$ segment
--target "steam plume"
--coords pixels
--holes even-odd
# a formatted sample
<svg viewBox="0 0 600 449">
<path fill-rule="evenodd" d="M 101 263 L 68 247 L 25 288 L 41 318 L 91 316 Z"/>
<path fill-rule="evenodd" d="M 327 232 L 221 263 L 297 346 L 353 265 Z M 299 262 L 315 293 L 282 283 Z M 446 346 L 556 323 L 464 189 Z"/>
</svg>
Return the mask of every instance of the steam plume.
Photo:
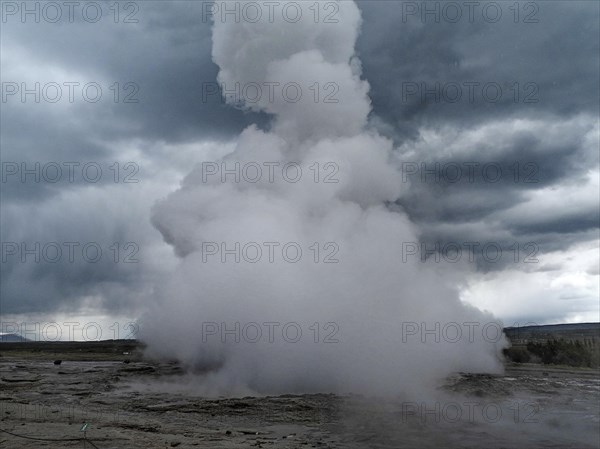
<svg viewBox="0 0 600 449">
<path fill-rule="evenodd" d="M 256 23 L 215 20 L 213 34 L 213 60 L 220 66 L 219 82 L 228 89 L 255 83 L 265 89 L 258 101 L 245 101 L 243 106 L 274 115 L 270 131 L 249 127 L 238 138 L 234 151 L 222 158 L 228 168 L 255 162 L 265 170 L 259 182 L 234 182 L 231 175 L 225 183 L 220 176 L 206 176 L 206 166 L 197 167 L 184 179 L 181 188 L 156 205 L 152 221 L 182 260 L 168 283 L 160 286 L 142 326 L 142 335 L 152 354 L 178 358 L 190 366 L 209 370 L 197 382 L 226 393 L 249 390 L 268 393 L 318 391 L 382 393 L 395 393 L 426 386 L 455 371 L 498 371 L 498 352 L 502 344 L 483 337 L 482 326 L 494 318 L 460 302 L 456 289 L 435 265 L 423 264 L 418 258 L 403 259 L 403 242 L 418 242 L 418 231 L 403 211 L 386 206 L 402 195 L 402 179 L 391 159 L 393 144 L 366 125 L 370 107 L 367 81 L 361 79 L 361 65 L 353 51 L 362 18 L 354 2 L 339 2 L 338 23 L 316 22 L 305 4 L 302 20 L 292 24 L 276 14 L 273 24 L 265 17 Z M 235 242 L 277 242 L 274 263 L 269 262 L 264 244 L 262 257 L 257 263 L 235 263 L 231 255 L 223 264 L 219 256 L 208 257 L 206 242 L 224 242 L 232 249 Z M 463 335 L 456 341 L 431 337 L 423 344 L 420 332 L 407 338 L 405 323 L 417 323 L 431 329 L 453 322 L 461 325 Z M 296 162 L 305 170 L 299 182 L 288 182 L 277 175 L 271 183 L 263 162 L 281 163 Z M 334 183 L 315 182 L 314 172 L 306 168 L 317 162 L 322 169 L 329 161 L 339 168 Z M 302 98 L 292 103 L 276 86 L 272 97 L 265 92 L 269 82 L 281 87 L 293 81 L 302 87 Z M 321 253 L 317 264 L 309 247 L 317 241 L 323 253 L 325 242 L 335 243 L 337 263 L 322 263 L 325 254 Z M 295 241 L 304 252 L 295 264 L 281 258 L 281 245 Z M 336 87 L 335 102 L 315 101 L 314 85 Z M 264 335 L 255 343 L 234 328 L 258 322 Z M 285 323 L 296 323 L 304 333 L 298 343 L 289 342 L 296 334 L 290 331 L 286 340 L 280 334 Z M 240 341 L 220 328 L 216 336 L 211 322 L 242 335 Z M 462 323 L 479 323 L 471 334 Z M 272 340 L 264 323 L 274 323 Z M 330 335 L 335 342 L 323 342 Z"/>
</svg>

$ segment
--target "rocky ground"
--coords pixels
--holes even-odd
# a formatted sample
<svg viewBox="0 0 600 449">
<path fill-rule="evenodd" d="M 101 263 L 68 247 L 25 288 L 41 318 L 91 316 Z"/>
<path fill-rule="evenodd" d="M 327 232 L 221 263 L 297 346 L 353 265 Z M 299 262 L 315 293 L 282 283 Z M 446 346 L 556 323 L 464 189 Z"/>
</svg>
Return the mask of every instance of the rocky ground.
<svg viewBox="0 0 600 449">
<path fill-rule="evenodd" d="M 177 363 L 144 361 L 138 348 L 130 342 L 114 342 L 106 345 L 71 344 L 49 348 L 33 344 L 1 344 L 0 352 L 0 447 L 13 448 L 63 447 L 112 448 L 366 448 L 430 447 L 501 448 L 600 448 L 600 379 L 598 371 L 552 368 L 530 365 L 510 366 L 502 376 L 456 374 L 428 400 L 404 400 L 400 398 L 372 398 L 323 394 L 287 395 L 273 397 L 205 398 L 187 388 L 192 381 Z M 80 429 L 83 423 L 89 423 L 85 442 Z M 63 360 L 59 366 L 52 363 L 58 359 Z"/>
</svg>

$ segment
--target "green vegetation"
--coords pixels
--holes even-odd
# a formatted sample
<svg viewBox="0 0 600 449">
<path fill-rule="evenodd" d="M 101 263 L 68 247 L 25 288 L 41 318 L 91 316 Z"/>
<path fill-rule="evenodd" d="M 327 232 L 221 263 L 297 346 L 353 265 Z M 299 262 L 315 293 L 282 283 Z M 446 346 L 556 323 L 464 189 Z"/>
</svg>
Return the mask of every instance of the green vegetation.
<svg viewBox="0 0 600 449">
<path fill-rule="evenodd" d="M 557 365 L 565 365 L 575 367 L 591 367 L 595 368 L 600 366 L 600 346 L 590 340 L 578 341 L 569 341 L 562 339 L 554 339 L 543 342 L 530 342 L 525 346 L 514 346 L 504 350 L 504 355 L 511 361 L 517 363 L 539 363 Z"/>
</svg>

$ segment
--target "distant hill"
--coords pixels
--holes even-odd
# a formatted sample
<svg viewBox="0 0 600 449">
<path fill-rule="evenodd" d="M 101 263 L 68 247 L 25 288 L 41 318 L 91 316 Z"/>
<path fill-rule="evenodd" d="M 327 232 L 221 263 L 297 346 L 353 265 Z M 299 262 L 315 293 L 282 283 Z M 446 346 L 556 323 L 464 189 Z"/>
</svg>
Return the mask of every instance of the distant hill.
<svg viewBox="0 0 600 449">
<path fill-rule="evenodd" d="M 0 343 L 13 343 L 26 342 L 30 342 L 31 340 L 14 333 L 0 333 Z"/>
<path fill-rule="evenodd" d="M 551 340 L 559 340 L 589 342 L 596 344 L 600 343 L 600 323 L 577 323 L 573 324 L 568 324 L 546 325 L 518 327 L 508 327 L 504 329 L 505 334 L 511 341 L 512 345 L 526 344 L 530 342 L 545 342 Z"/>
<path fill-rule="evenodd" d="M 504 354 L 508 360 L 517 363 L 541 363 L 545 364 L 595 368 L 600 366 L 600 323 L 579 323 L 575 324 L 567 324 L 515 327 L 504 328 L 504 332 L 511 342 L 511 347 L 504 350 Z"/>
</svg>

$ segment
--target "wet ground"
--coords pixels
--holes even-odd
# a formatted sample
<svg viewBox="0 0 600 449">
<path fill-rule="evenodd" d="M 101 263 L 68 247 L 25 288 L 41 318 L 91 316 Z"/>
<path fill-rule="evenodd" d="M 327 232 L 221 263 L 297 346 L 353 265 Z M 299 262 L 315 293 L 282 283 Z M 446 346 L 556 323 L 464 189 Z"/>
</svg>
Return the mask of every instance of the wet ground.
<svg viewBox="0 0 600 449">
<path fill-rule="evenodd" d="M 121 348 L 95 351 L 42 351 L 14 350 L 0 349 L 0 428 L 7 432 L 0 432 L 0 447 L 13 448 L 61 447 L 134 448 L 412 448 L 595 448 L 600 447 L 600 379 L 598 371 L 522 365 L 508 367 L 503 376 L 458 374 L 448 379 L 444 386 L 427 399 L 377 398 L 316 394 L 228 398 L 206 398 L 194 393 L 190 386 L 195 381 L 175 363 L 159 363 L 144 360 L 130 348 L 123 354 Z M 83 423 L 89 423 L 85 436 L 89 441 L 83 441 L 84 433 L 79 430 Z M 54 359 L 62 359 L 60 366 L 53 363 Z"/>
</svg>

